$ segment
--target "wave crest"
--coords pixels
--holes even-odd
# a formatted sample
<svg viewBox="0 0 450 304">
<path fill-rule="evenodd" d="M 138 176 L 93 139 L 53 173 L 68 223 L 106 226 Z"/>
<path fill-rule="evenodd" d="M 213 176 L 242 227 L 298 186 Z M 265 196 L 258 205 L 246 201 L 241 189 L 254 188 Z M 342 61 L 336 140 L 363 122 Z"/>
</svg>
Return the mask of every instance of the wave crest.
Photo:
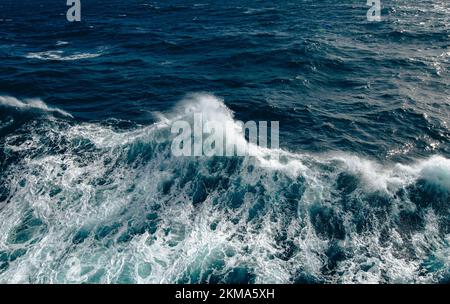
<svg viewBox="0 0 450 304">
<path fill-rule="evenodd" d="M 71 114 L 63 110 L 46 105 L 42 100 L 38 99 L 26 99 L 22 101 L 16 98 L 7 96 L 0 96 L 0 105 L 3 106 L 16 108 L 22 110 L 30 110 L 28 109 L 40 110 L 46 112 L 55 112 L 67 117 L 73 117 Z"/>
</svg>

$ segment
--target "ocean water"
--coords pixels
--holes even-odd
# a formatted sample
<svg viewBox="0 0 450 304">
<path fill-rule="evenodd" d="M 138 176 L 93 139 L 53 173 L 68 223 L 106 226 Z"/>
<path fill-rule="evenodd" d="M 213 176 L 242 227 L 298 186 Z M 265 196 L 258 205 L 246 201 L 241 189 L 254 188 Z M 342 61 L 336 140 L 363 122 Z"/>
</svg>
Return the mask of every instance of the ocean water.
<svg viewBox="0 0 450 304">
<path fill-rule="evenodd" d="M 368 22 L 366 0 L 216 1 L 82 0 L 82 22 L 69 23 L 66 19 L 66 0 L 0 1 L 0 283 L 449 283 L 450 272 L 450 2 L 446 0 L 382 0 L 382 22 Z M 235 123 L 239 120 L 280 121 L 280 150 L 260 150 L 257 157 L 174 157 L 171 152 L 170 125 L 176 118 L 188 118 L 195 111 L 201 111 L 207 121 Z M 267 163 L 266 158 L 279 152 L 280 160 Z"/>
</svg>

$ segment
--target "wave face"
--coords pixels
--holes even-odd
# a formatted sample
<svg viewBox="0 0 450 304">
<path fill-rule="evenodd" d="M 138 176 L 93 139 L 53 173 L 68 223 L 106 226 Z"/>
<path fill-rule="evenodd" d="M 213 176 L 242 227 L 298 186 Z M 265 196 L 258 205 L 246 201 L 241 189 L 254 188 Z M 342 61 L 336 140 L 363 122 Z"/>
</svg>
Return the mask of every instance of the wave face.
<svg viewBox="0 0 450 304">
<path fill-rule="evenodd" d="M 274 283 L 448 283 L 450 279 L 450 215 L 450 65 L 449 26 L 450 2 L 446 0 L 382 0 L 382 22 L 368 22 L 366 0 L 274 1 L 235 0 L 217 1 L 187 0 L 108 0 L 82 1 L 82 23 L 68 23 L 65 14 L 67 7 L 63 0 L 41 0 L 31 7 L 26 1 L 0 0 L 0 282 L 63 283 Z M 195 111 L 201 111 L 210 123 L 236 123 L 240 121 L 280 121 L 280 151 L 258 149 L 257 157 L 177 158 L 171 154 L 170 124 L 177 119 L 191 120 Z M 238 131 L 234 135 L 245 146 L 246 140 Z M 280 155 L 279 161 L 270 161 L 272 155 Z"/>
<path fill-rule="evenodd" d="M 293 154 L 282 150 L 279 162 L 263 166 L 259 157 L 178 157 L 173 157 L 170 148 L 170 117 L 189 119 L 192 109 L 202 108 L 206 120 L 219 117 L 233 123 L 233 115 L 220 100 L 210 95 L 196 95 L 180 104 L 162 120 L 154 125 L 123 130 L 117 124 L 79 123 L 58 119 L 46 119 L 39 124 L 25 123 L 13 134 L 2 139 L 2 182 L 0 222 L 0 282 L 77 283 L 81 282 L 148 283 L 226 283 L 249 282 L 253 283 L 372 282 L 442 282 L 449 279 L 449 239 L 450 160 L 437 156 L 410 164 L 382 164 L 349 154 Z M 212 102 L 220 107 L 204 107 Z"/>
</svg>

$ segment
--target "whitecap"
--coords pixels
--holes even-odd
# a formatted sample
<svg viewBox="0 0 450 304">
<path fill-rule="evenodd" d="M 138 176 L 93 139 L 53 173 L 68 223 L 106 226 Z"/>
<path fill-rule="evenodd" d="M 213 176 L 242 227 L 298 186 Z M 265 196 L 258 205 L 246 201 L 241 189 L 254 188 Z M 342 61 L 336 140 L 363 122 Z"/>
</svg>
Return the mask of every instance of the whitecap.
<svg viewBox="0 0 450 304">
<path fill-rule="evenodd" d="M 57 41 L 56 44 L 58 46 L 68 45 L 70 43 L 66 41 Z"/>
<path fill-rule="evenodd" d="M 36 52 L 32 52 L 28 53 L 25 57 L 29 59 L 47 60 L 56 61 L 72 61 L 85 59 L 89 59 L 98 57 L 102 55 L 101 53 L 73 53 L 69 55 L 65 55 L 64 51 L 56 50 L 52 50 L 54 51 Z"/>
<path fill-rule="evenodd" d="M 50 107 L 41 100 L 39 99 L 26 99 L 22 101 L 16 98 L 7 96 L 0 96 L 0 105 L 3 106 L 11 107 L 23 110 L 33 109 L 37 109 L 46 112 L 55 112 L 60 114 L 64 116 L 74 118 L 71 114 L 63 110 L 54 107 Z"/>
</svg>

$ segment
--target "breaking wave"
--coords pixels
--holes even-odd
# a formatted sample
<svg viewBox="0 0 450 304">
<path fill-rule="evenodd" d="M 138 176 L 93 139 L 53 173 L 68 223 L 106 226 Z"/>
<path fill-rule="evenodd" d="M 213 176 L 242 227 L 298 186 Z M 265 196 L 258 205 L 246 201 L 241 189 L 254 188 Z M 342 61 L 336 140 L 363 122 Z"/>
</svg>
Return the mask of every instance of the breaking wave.
<svg viewBox="0 0 450 304">
<path fill-rule="evenodd" d="M 123 128 L 118 120 L 105 123 L 81 123 L 68 120 L 42 120 L 25 123 L 1 140 L 0 237 L 0 282 L 59 283 L 63 282 L 166 283 L 220 283 L 303 283 L 444 282 L 449 280 L 450 252 L 449 241 L 450 160 L 438 155 L 409 164 L 384 164 L 348 154 L 303 154 L 284 151 L 260 150 L 257 157 L 175 157 L 171 155 L 170 125 L 175 119 L 188 118 L 194 111 L 201 110 L 206 120 L 234 123 L 233 114 L 221 100 L 211 95 L 199 94 L 190 96 L 170 113 L 162 114 L 159 122 L 151 126 Z M 1 104 L 29 105 L 14 99 L 1 97 Z M 270 153 L 279 153 L 279 160 L 270 159 Z"/>
</svg>

